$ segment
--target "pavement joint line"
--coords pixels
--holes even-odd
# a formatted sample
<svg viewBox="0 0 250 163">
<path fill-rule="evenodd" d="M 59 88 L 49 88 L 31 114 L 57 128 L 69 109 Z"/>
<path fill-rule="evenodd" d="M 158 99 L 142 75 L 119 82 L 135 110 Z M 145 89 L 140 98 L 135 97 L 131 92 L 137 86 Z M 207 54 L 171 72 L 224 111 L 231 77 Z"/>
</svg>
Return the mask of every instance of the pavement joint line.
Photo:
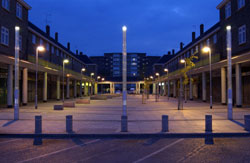
<svg viewBox="0 0 250 163">
<path fill-rule="evenodd" d="M 87 145 L 100 141 L 100 139 L 95 139 L 97 140 L 94 140 L 84 143 L 81 145 L 76 145 L 66 148 L 59 150 L 49 153 L 35 157 L 25 160 L 19 162 L 17 163 L 22 163 L 32 161 L 36 159 L 38 159 L 52 155 L 62 152 L 75 148 L 80 147 L 83 145 Z"/>
<path fill-rule="evenodd" d="M 12 140 L 11 140 L 0 142 L 0 145 L 12 142 L 20 140 L 21 139 L 14 139 Z"/>
<path fill-rule="evenodd" d="M 185 139 L 178 139 L 178 140 L 160 149 L 148 155 L 147 155 L 144 157 L 133 162 L 134 163 L 138 163 L 143 161 L 151 157 L 156 155 L 161 152 L 175 145 L 176 144 L 177 144 Z"/>
<path fill-rule="evenodd" d="M 168 138 L 204 138 L 209 137 L 218 138 L 222 138 L 243 137 L 250 137 L 250 133 L 249 132 L 245 133 L 157 133 L 153 134 L 145 133 L 138 134 L 134 133 L 123 133 L 103 134 L 0 134 L 0 138 L 15 138 L 32 139 L 36 138 L 49 139 L 72 139 L 76 138 L 85 139 L 136 139 L 140 139 L 159 138 L 163 138 L 161 139 Z"/>
</svg>

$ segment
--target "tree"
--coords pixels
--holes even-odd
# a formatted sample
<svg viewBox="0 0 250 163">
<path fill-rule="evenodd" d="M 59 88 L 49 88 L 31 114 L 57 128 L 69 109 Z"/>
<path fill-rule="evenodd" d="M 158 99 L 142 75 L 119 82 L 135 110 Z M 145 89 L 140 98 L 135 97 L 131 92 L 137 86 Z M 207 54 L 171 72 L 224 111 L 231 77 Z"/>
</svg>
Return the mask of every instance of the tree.
<svg viewBox="0 0 250 163">
<path fill-rule="evenodd" d="M 185 60 L 185 62 L 186 66 L 182 69 L 180 71 L 180 76 L 181 74 L 179 85 L 180 85 L 179 87 L 180 89 L 178 101 L 178 110 L 182 110 L 183 108 L 183 85 L 184 85 L 186 89 L 186 84 L 187 86 L 189 82 L 189 78 L 187 74 L 191 69 L 195 67 L 194 59 L 198 59 L 198 55 L 197 57 L 196 54 L 191 55 L 188 59 L 187 57 Z M 185 99 L 186 97 L 186 91 L 187 91 L 185 88 L 184 92 L 185 90 Z M 191 78 L 190 82 L 193 82 L 193 79 Z M 183 79 L 184 77 L 184 81 Z"/>
</svg>

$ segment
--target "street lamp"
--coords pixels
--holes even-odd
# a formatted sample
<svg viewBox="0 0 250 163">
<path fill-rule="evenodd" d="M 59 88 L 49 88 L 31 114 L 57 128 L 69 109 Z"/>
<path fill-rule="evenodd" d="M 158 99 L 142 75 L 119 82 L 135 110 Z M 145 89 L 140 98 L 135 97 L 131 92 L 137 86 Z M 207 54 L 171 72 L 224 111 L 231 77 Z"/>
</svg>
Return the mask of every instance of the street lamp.
<svg viewBox="0 0 250 163">
<path fill-rule="evenodd" d="M 68 59 L 64 59 L 63 62 L 63 96 L 62 100 L 64 104 L 64 74 L 65 64 L 68 64 L 69 62 L 69 60 Z"/>
<path fill-rule="evenodd" d="M 210 109 L 212 109 L 212 75 L 211 60 L 211 48 L 209 47 L 204 47 L 203 50 L 204 53 L 208 53 L 209 55 L 209 59 L 210 73 Z"/>
<path fill-rule="evenodd" d="M 169 70 L 166 68 L 165 67 L 164 72 L 168 73 L 167 74 L 168 82 L 168 101 L 169 99 L 170 90 L 170 86 L 169 83 L 170 85 L 169 78 Z M 166 87 L 165 86 L 165 88 L 166 88 Z"/>
<path fill-rule="evenodd" d="M 37 105 L 38 101 L 37 88 L 38 82 L 37 84 L 38 80 L 38 56 L 39 52 L 42 52 L 46 49 L 42 46 L 38 46 L 36 49 L 36 78 L 35 93 L 35 109 L 37 109 L 38 105 L 37 107 L 38 103 Z"/>
<path fill-rule="evenodd" d="M 17 26 L 15 28 L 15 82 L 14 99 L 14 120 L 18 120 L 19 118 L 19 52 L 20 48 L 19 41 L 19 36 L 20 28 L 21 27 Z"/>
<path fill-rule="evenodd" d="M 187 101 L 186 88 L 186 84 L 184 85 L 185 99 L 185 104 Z M 185 69 L 186 67 L 186 63 L 185 59 L 181 59 L 180 62 L 180 63 L 185 64 Z M 181 85 L 183 84 L 181 83 L 180 83 Z M 182 77 L 181 76 L 181 78 L 182 78 Z"/>
<path fill-rule="evenodd" d="M 233 119 L 232 96 L 232 59 L 231 61 L 232 53 L 232 38 L 231 27 L 230 25 L 226 27 L 227 33 L 227 54 L 228 70 L 228 119 L 232 120 Z"/>
</svg>

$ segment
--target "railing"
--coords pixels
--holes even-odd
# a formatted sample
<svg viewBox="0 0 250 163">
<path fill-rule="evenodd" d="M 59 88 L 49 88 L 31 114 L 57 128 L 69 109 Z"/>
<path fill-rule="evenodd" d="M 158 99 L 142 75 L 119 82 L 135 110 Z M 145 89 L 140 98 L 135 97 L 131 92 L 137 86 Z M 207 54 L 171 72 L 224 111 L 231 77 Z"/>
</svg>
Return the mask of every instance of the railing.
<svg viewBox="0 0 250 163">
<path fill-rule="evenodd" d="M 57 65 L 47 61 L 43 59 L 38 58 L 40 59 L 38 59 L 38 64 L 44 67 L 49 67 L 47 68 L 55 69 L 59 71 L 62 71 L 62 66 Z M 82 74 L 69 69 L 65 68 L 65 73 L 71 74 L 75 76 L 81 76 Z M 28 57 L 28 61 L 34 63 L 35 63 L 35 58 L 36 57 L 32 56 L 29 55 Z M 94 80 L 87 76 L 84 76 L 85 79 L 86 77 L 86 79 L 94 81 Z"/>
</svg>

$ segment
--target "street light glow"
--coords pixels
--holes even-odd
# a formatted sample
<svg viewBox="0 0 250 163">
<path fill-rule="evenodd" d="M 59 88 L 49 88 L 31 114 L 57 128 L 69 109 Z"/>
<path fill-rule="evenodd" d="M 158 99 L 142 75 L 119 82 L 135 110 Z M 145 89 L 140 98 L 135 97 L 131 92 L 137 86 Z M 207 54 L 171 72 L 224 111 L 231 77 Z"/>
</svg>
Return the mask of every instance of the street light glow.
<svg viewBox="0 0 250 163">
<path fill-rule="evenodd" d="M 42 46 L 38 46 L 37 49 L 38 51 L 42 52 L 46 49 Z"/>
<path fill-rule="evenodd" d="M 127 27 L 125 26 L 122 27 L 123 32 L 126 32 L 127 31 Z"/>
<path fill-rule="evenodd" d="M 164 72 L 168 72 L 168 69 L 166 68 L 165 67 Z"/>
<path fill-rule="evenodd" d="M 204 53 L 208 53 L 211 49 L 209 47 L 205 47 L 202 49 Z"/>
<path fill-rule="evenodd" d="M 63 63 L 67 63 L 65 64 L 69 63 L 69 60 L 68 59 L 64 59 L 63 62 Z"/>
<path fill-rule="evenodd" d="M 19 26 L 15 26 L 15 30 L 18 31 L 20 30 L 20 27 Z"/>
<path fill-rule="evenodd" d="M 183 58 L 182 60 L 181 58 L 180 63 L 185 63 L 186 62 Z"/>
</svg>

